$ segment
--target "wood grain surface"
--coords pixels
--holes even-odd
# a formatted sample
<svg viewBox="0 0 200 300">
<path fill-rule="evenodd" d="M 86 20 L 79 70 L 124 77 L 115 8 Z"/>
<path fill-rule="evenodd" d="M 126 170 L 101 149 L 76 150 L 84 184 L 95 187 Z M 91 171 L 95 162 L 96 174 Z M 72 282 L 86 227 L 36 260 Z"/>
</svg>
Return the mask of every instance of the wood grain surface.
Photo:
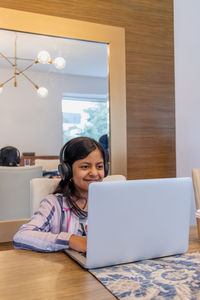
<svg viewBox="0 0 200 300">
<path fill-rule="evenodd" d="M 192 226 L 190 229 L 190 238 L 189 243 L 188 252 L 193 252 L 200 251 L 200 239 L 198 237 L 197 227 L 196 226 Z"/>
<path fill-rule="evenodd" d="M 5 300 L 20 300 L 24 299 L 33 300 L 61 300 L 65 299 L 74 300 L 79 300 L 83 299 L 92 300 L 96 299 L 100 300 L 111 300 L 116 298 L 88 272 L 83 269 L 65 254 L 63 253 L 40 253 L 23 250 L 11 250 L 9 251 L 0 251 L 0 299 Z"/>
<path fill-rule="evenodd" d="M 9 0 L 5 1 L 0 1 L 0 6 L 3 7 L 51 15 L 92 22 L 116 26 L 124 27 L 126 36 L 126 74 L 127 96 L 127 145 L 128 179 L 152 178 L 171 177 L 176 176 L 175 137 L 174 69 L 173 16 L 173 0 L 167 0 L 163 1 L 157 0 L 86 0 L 82 1 L 72 0 L 34 0 L 30 1 L 24 0 Z"/>
</svg>

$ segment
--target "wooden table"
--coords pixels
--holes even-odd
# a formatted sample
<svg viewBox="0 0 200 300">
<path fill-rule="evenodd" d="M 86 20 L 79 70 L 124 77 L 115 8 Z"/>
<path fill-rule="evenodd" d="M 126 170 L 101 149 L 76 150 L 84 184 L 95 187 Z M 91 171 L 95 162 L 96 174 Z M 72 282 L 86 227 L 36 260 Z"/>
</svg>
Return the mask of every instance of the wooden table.
<svg viewBox="0 0 200 300">
<path fill-rule="evenodd" d="M 73 300 L 77 299 L 90 300 L 112 300 L 116 298 L 88 272 L 84 270 L 64 253 L 53 253 L 47 254 L 21 250 L 0 251 L 0 299 L 5 300 L 51 300 L 68 299 Z M 192 227 L 190 233 L 190 237 L 189 252 L 197 251 L 200 250 L 200 241 L 198 241 L 196 227 Z"/>
<path fill-rule="evenodd" d="M 93 277 L 89 272 L 84 270 L 76 263 L 64 253 L 39 253 L 23 250 L 9 250 L 0 252 L 0 300 L 63 300 L 67 299 L 74 300 L 94 300 L 98 299 L 105 300 L 117 299 Z"/>
<path fill-rule="evenodd" d="M 188 252 L 191 252 L 200 251 L 200 240 L 198 239 L 197 228 L 196 226 L 192 226 L 190 229 L 190 233 L 189 244 Z"/>
</svg>

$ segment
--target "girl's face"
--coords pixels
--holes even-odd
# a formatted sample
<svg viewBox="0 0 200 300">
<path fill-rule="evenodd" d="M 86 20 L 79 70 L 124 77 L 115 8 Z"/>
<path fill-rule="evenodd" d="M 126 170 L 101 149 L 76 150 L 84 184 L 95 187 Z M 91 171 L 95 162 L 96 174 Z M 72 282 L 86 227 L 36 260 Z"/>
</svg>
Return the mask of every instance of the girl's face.
<svg viewBox="0 0 200 300">
<path fill-rule="evenodd" d="M 99 149 L 97 148 L 89 154 L 86 158 L 75 161 L 72 166 L 73 181 L 75 187 L 81 194 L 88 193 L 88 187 L 90 183 L 95 182 L 102 181 L 104 177 L 104 161 L 101 153 Z"/>
</svg>

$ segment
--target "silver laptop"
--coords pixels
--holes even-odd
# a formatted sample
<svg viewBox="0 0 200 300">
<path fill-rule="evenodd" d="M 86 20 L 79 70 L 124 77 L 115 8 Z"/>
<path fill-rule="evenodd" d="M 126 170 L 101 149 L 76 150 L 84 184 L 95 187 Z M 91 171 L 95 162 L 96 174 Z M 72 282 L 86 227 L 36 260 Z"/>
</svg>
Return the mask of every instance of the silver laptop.
<svg viewBox="0 0 200 300">
<path fill-rule="evenodd" d="M 188 247 L 190 216 L 190 211 L 192 192 L 192 183 L 191 178 L 171 178 L 169 179 L 163 179 L 131 180 L 127 181 L 92 183 L 89 187 L 88 210 L 88 223 L 87 252 L 86 256 L 72 250 L 66 250 L 66 253 L 78 262 L 85 268 L 97 268 L 107 266 L 132 262 L 147 259 L 167 256 L 186 252 Z"/>
</svg>

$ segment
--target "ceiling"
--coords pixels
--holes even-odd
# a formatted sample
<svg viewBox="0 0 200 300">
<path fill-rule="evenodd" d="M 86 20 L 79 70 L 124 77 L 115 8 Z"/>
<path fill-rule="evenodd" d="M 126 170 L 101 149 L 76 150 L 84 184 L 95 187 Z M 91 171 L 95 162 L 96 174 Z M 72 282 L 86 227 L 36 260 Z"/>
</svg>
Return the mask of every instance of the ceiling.
<svg viewBox="0 0 200 300">
<path fill-rule="evenodd" d="M 41 72 L 56 72 L 81 76 L 104 77 L 108 77 L 108 44 L 64 38 L 53 37 L 34 34 L 15 32 L 4 30 L 0 30 L 0 53 L 8 57 L 14 57 L 14 45 L 16 39 L 17 58 L 23 58 L 36 59 L 39 51 L 44 50 L 48 51 L 51 56 L 51 60 L 61 55 L 66 61 L 66 67 L 62 70 L 58 70 L 52 65 L 37 64 L 29 69 Z M 25 68 L 31 63 L 28 61 L 17 60 L 18 68 L 21 69 Z M 10 64 L 3 58 L 0 58 L 0 68 L 11 68 Z"/>
</svg>

